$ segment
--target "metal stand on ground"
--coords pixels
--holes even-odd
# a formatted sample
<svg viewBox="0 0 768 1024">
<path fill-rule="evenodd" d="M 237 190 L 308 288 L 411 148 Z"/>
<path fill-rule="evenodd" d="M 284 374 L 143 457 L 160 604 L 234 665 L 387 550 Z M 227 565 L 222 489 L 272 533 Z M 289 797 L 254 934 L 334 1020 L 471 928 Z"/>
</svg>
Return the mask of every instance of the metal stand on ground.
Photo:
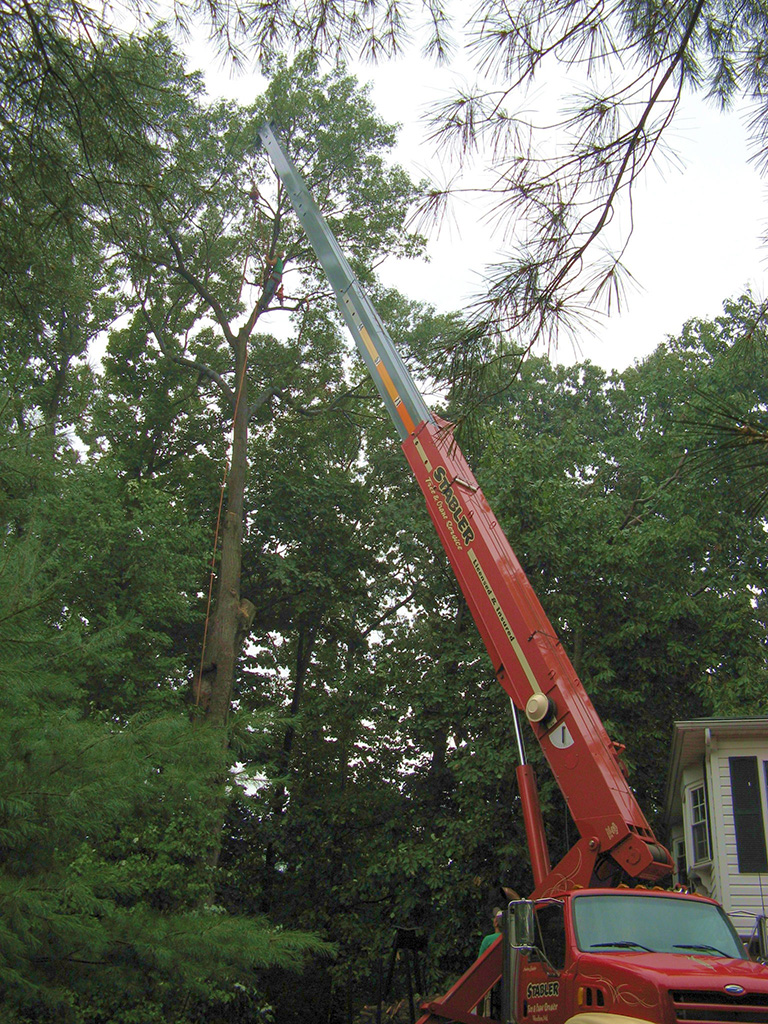
<svg viewBox="0 0 768 1024">
<path fill-rule="evenodd" d="M 378 992 L 378 1002 L 376 1020 L 377 1024 L 382 1023 L 382 1007 L 390 993 L 396 964 L 399 958 L 405 965 L 406 970 L 410 1020 L 411 1024 L 415 1024 L 416 1018 L 414 998 L 415 991 L 424 996 L 424 979 L 422 966 L 418 955 L 426 950 L 426 937 L 413 928 L 398 927 L 392 944 L 386 980 L 382 987 L 381 981 L 383 964 L 380 964 Z"/>
</svg>

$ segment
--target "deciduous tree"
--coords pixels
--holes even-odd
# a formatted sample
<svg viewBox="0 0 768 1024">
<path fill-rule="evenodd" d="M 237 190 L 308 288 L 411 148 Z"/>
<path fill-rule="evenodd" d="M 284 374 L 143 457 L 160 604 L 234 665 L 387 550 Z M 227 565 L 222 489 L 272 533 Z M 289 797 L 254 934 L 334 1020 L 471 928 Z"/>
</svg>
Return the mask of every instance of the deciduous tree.
<svg viewBox="0 0 768 1024">
<path fill-rule="evenodd" d="M 253 612 L 240 589 L 249 425 L 259 418 L 267 426 L 276 408 L 285 408 L 300 416 L 315 415 L 342 398 L 337 381 L 328 384 L 338 395 L 326 398 L 304 369 L 324 361 L 339 370 L 338 336 L 321 325 L 328 312 L 325 288 L 303 238 L 287 215 L 287 199 L 257 149 L 256 128 L 267 117 L 278 117 L 293 154 L 309 178 L 343 241 L 348 241 L 361 276 L 367 276 L 382 249 L 405 252 L 414 240 L 401 232 L 405 209 L 414 192 L 403 172 L 386 166 L 381 155 L 393 141 L 393 131 L 378 120 L 366 96 L 340 70 L 319 76 L 313 58 L 303 56 L 292 67 L 278 60 L 271 84 L 257 106 L 247 111 L 225 103 L 203 106 L 190 82 L 186 99 L 166 111 L 164 128 L 168 142 L 138 187 L 141 198 L 111 218 L 108 227 L 116 259 L 135 299 L 133 338 L 141 337 L 174 374 L 180 367 L 217 402 L 223 426 L 232 426 L 232 444 L 222 514 L 215 597 L 202 670 L 197 682 L 197 700 L 212 723 L 224 725 L 230 706 L 236 661 Z M 269 308 L 281 313 L 295 339 L 281 342 L 254 332 Z M 290 268 L 284 280 L 286 299 L 268 297 L 265 285 L 267 266 L 282 253 Z M 320 343 L 319 327 L 328 341 Z M 110 344 L 116 354 L 117 335 Z M 329 380 L 326 368 L 318 376 Z"/>
</svg>

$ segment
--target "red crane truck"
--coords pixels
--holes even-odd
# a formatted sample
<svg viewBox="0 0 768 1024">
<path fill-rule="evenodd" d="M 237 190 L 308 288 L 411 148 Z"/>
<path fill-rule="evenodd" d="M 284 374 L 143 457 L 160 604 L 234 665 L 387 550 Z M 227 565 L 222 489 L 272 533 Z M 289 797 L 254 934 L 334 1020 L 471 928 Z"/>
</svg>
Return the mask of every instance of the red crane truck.
<svg viewBox="0 0 768 1024">
<path fill-rule="evenodd" d="M 503 1024 L 742 1024 L 768 1024 L 768 965 L 750 960 L 730 921 L 716 902 L 694 894 L 662 888 L 659 883 L 671 880 L 670 853 L 657 841 L 628 784 L 616 744 L 611 741 L 456 442 L 453 425 L 430 412 L 372 304 L 368 300 L 272 124 L 258 133 L 335 293 L 341 311 L 398 432 L 405 456 L 424 494 L 428 510 L 488 652 L 498 681 L 512 699 L 520 756 L 517 774 L 535 886 L 529 899 L 512 902 L 506 909 L 504 935 L 481 956 L 443 998 L 425 1004 L 420 1024 L 455 1021 L 465 1024 L 492 1024 L 478 1009 L 489 991 L 501 981 Z M 566 800 L 580 838 L 555 867 L 551 865 L 534 776 L 525 758 L 516 712 L 526 716 Z"/>
</svg>

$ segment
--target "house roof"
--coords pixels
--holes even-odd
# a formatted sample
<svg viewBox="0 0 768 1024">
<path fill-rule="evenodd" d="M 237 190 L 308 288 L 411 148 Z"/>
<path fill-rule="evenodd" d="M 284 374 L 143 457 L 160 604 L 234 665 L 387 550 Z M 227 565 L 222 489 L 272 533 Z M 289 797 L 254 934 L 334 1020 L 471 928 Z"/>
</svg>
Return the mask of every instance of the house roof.
<svg viewBox="0 0 768 1024">
<path fill-rule="evenodd" d="M 708 734 L 722 736 L 737 732 L 741 735 L 768 735 L 768 717 L 737 717 L 733 718 L 708 718 L 674 722 L 672 743 L 664 801 L 664 822 L 669 827 L 679 792 L 681 776 L 685 768 L 700 761 L 704 756 Z"/>
</svg>

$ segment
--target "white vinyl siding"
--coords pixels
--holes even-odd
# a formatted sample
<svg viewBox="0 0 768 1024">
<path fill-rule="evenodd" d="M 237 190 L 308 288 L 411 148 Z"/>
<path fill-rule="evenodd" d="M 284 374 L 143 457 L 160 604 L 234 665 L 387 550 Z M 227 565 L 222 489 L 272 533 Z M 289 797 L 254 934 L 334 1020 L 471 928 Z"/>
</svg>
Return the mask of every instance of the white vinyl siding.
<svg viewBox="0 0 768 1024">
<path fill-rule="evenodd" d="M 713 878 L 713 895 L 722 903 L 740 934 L 748 934 L 753 926 L 755 915 L 762 914 L 768 909 L 768 874 L 740 872 L 732 798 L 730 758 L 756 756 L 758 763 L 758 778 L 761 791 L 761 804 L 764 816 L 766 811 L 766 777 L 764 765 L 768 760 L 768 739 L 756 741 L 754 737 L 722 736 L 712 741 L 709 758 L 710 801 L 714 865 Z"/>
</svg>

